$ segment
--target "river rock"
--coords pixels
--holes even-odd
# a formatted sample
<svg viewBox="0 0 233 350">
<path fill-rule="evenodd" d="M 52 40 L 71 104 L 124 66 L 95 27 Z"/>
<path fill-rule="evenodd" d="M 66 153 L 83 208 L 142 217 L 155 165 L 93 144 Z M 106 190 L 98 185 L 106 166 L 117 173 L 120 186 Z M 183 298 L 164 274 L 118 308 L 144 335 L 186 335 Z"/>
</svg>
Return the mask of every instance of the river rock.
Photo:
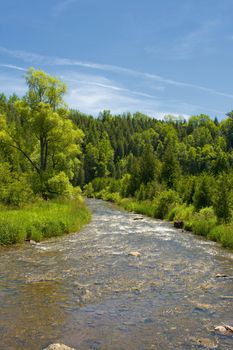
<svg viewBox="0 0 233 350">
<path fill-rule="evenodd" d="M 216 274 L 216 276 L 214 277 L 219 278 L 225 278 L 229 277 L 225 274 Z"/>
<path fill-rule="evenodd" d="M 139 257 L 141 256 L 141 253 L 137 251 L 133 251 L 129 253 L 130 256 Z"/>
<path fill-rule="evenodd" d="M 218 345 L 215 340 L 214 340 L 207 338 L 192 338 L 190 339 L 198 345 L 205 348 L 210 349 L 217 349 L 218 347 Z"/>
<path fill-rule="evenodd" d="M 31 240 L 28 242 L 32 245 L 37 245 L 37 242 L 33 240 Z"/>
<path fill-rule="evenodd" d="M 179 229 L 183 228 L 184 224 L 184 222 L 179 220 L 175 221 L 174 222 L 174 227 L 177 228 L 181 228 Z"/>
<path fill-rule="evenodd" d="M 215 331 L 216 331 L 223 334 L 229 334 L 231 333 L 232 335 L 233 331 L 233 327 L 228 325 L 222 324 L 224 325 L 217 326 L 215 327 Z"/>
<path fill-rule="evenodd" d="M 77 350 L 73 348 L 71 348 L 63 344 L 55 343 L 56 344 L 52 344 L 48 346 L 49 347 L 42 349 L 45 350 Z"/>
<path fill-rule="evenodd" d="M 227 334 L 227 331 L 225 327 L 223 326 L 216 326 L 215 329 L 215 331 L 219 332 L 223 334 Z"/>
</svg>

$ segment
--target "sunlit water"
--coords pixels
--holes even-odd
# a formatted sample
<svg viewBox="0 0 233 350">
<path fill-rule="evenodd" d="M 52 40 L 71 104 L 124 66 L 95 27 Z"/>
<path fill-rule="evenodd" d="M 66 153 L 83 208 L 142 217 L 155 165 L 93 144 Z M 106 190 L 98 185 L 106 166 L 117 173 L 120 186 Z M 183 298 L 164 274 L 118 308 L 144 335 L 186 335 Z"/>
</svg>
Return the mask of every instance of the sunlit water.
<svg viewBox="0 0 233 350">
<path fill-rule="evenodd" d="M 0 335 L 0 348 L 7 350 L 38 350 L 54 342 L 61 342 L 79 349 L 124 350 L 165 349 L 201 349 L 197 343 L 198 338 L 208 338 L 218 345 L 218 349 L 233 349 L 233 336 L 218 335 L 213 328 L 223 322 L 233 325 L 233 255 L 212 242 L 208 242 L 188 233 L 175 229 L 169 224 L 120 210 L 110 204 L 95 200 L 88 200 L 88 204 L 93 212 L 93 220 L 80 233 L 34 245 L 28 245 L 0 249 Z M 141 252 L 141 257 L 135 257 L 128 254 L 133 251 Z M 230 277 L 217 279 L 216 274 L 223 274 Z"/>
</svg>

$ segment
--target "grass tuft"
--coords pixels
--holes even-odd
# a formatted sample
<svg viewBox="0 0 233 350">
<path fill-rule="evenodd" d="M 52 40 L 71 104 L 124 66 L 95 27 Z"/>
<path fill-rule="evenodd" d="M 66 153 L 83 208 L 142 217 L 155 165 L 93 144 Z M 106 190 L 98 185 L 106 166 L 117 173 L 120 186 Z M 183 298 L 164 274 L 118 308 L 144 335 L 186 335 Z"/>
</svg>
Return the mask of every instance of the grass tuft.
<svg viewBox="0 0 233 350">
<path fill-rule="evenodd" d="M 31 239 L 38 242 L 43 239 L 62 235 L 67 233 L 79 231 L 83 225 L 90 221 L 91 215 L 85 204 L 77 200 L 63 201 L 44 201 L 33 204 L 32 206 L 19 209 L 13 209 L 1 208 L 0 215 L 0 245 L 6 245 L 18 243 Z"/>
</svg>

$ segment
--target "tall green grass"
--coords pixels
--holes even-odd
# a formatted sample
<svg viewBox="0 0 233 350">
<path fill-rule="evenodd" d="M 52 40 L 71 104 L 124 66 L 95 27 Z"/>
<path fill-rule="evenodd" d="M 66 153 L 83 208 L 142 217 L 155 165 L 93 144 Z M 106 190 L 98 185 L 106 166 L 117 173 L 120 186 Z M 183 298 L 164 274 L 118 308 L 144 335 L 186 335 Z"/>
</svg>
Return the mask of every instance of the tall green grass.
<svg viewBox="0 0 233 350">
<path fill-rule="evenodd" d="M 125 198 L 120 201 L 117 203 L 121 206 L 126 210 L 137 213 L 145 215 L 152 217 L 154 217 L 154 214 L 155 208 L 151 201 L 142 201 L 140 202 L 132 199 L 126 198 Z"/>
<path fill-rule="evenodd" d="M 233 249 L 233 224 L 222 224 L 224 225 L 219 225 L 215 227 L 209 232 L 208 237 L 210 239 L 220 243 L 225 247 L 227 247 Z"/>
<path fill-rule="evenodd" d="M 65 201 L 44 201 L 36 203 L 30 206 L 19 209 L 10 209 L 1 207 L 0 214 L 0 245 L 6 245 L 18 243 L 28 240 L 40 241 L 43 239 L 62 235 L 66 233 L 79 231 L 82 226 L 90 221 L 91 215 L 85 204 L 77 200 L 69 200 Z"/>
</svg>

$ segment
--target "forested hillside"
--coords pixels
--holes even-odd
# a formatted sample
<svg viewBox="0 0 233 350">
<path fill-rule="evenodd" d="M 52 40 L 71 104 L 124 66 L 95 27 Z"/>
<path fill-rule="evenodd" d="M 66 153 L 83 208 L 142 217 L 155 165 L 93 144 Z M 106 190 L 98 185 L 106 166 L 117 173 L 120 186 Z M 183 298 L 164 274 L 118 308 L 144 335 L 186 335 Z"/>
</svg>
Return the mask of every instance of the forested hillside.
<svg viewBox="0 0 233 350">
<path fill-rule="evenodd" d="M 180 221 L 185 228 L 194 230 L 197 234 L 210 235 L 210 230 L 213 239 L 221 240 L 224 245 L 233 246 L 233 233 L 230 225 L 225 226 L 220 224 L 230 224 L 232 216 L 233 160 L 233 120 L 231 111 L 220 123 L 217 118 L 213 120 L 206 115 L 192 116 L 187 120 L 170 116 L 165 117 L 164 120 L 158 120 L 138 113 L 113 116 L 109 111 L 105 111 L 96 118 L 84 115 L 76 111 L 71 111 L 70 117 L 77 126 L 82 129 L 85 135 L 82 147 L 81 164 L 76 182 L 84 187 L 87 195 L 115 201 L 122 204 L 129 209 L 145 213 L 158 218 L 167 218 L 171 220 Z M 122 202 L 121 198 L 132 198 Z"/>
</svg>

